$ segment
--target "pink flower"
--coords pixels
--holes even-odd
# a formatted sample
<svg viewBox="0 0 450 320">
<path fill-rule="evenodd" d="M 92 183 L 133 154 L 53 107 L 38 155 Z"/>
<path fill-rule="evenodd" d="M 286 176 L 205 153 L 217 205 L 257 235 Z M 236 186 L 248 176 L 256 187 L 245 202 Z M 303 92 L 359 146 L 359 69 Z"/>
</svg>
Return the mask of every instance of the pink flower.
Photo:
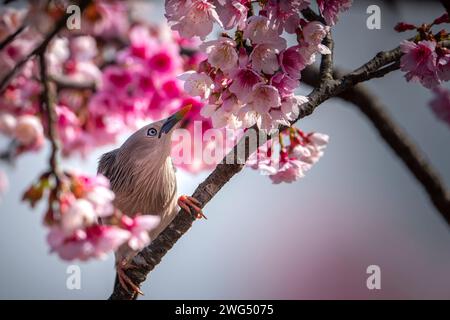
<svg viewBox="0 0 450 320">
<path fill-rule="evenodd" d="M 61 229 L 65 234 L 70 235 L 75 231 L 91 225 L 96 221 L 96 214 L 92 203 L 84 199 L 77 199 L 70 204 L 65 212 L 62 213 L 61 222 Z"/>
<path fill-rule="evenodd" d="M 312 133 L 307 135 L 305 140 L 304 147 L 307 148 L 308 152 L 301 155 L 299 155 L 299 159 L 311 165 L 317 163 L 324 153 L 324 149 L 325 149 L 329 141 L 329 136 L 324 134 L 318 133 Z"/>
<path fill-rule="evenodd" d="M 66 236 L 65 232 L 58 227 L 52 227 L 47 237 L 47 241 L 50 246 L 52 252 L 56 252 L 61 259 L 70 261 L 77 259 L 84 261 L 93 258 L 104 258 L 107 254 L 116 250 L 130 238 L 130 232 L 114 226 L 98 225 L 94 225 L 83 230 L 78 230 L 70 236 Z"/>
<path fill-rule="evenodd" d="M 324 39 L 330 30 L 330 26 L 326 26 L 321 23 L 317 21 L 313 21 L 306 24 L 303 28 L 303 33 L 304 39 L 308 46 L 311 50 L 320 52 L 322 54 L 332 54 L 329 48 L 322 44 L 323 39 Z"/>
<path fill-rule="evenodd" d="M 246 101 L 248 96 L 252 93 L 254 85 L 260 82 L 262 82 L 262 78 L 254 71 L 250 69 L 240 69 L 232 75 L 233 81 L 229 88 L 230 92 L 235 94 L 240 101 Z"/>
<path fill-rule="evenodd" d="M 278 169 L 278 160 L 272 159 L 273 145 L 272 140 L 269 140 L 257 149 L 254 153 L 250 155 L 246 163 L 246 165 L 250 167 L 255 170 L 257 170 L 263 175 L 272 175 L 276 173 Z"/>
<path fill-rule="evenodd" d="M 289 75 L 292 79 L 296 79 L 296 80 L 300 79 L 301 75 L 301 71 L 306 67 L 307 63 L 304 59 L 300 52 L 300 46 L 293 46 L 281 52 L 279 57 L 282 70 Z"/>
<path fill-rule="evenodd" d="M 274 184 L 279 184 L 283 182 L 287 183 L 291 183 L 303 177 L 304 177 L 305 165 L 303 162 L 294 158 L 287 158 L 281 161 L 280 167 L 275 174 L 269 175 L 269 179 L 270 178 Z"/>
<path fill-rule="evenodd" d="M 236 50 L 236 44 L 234 40 L 225 37 L 221 37 L 217 40 L 209 41 L 204 43 L 200 47 L 208 56 L 208 62 L 214 67 L 222 70 L 223 71 L 227 71 L 236 67 L 237 67 L 238 58 L 238 54 Z"/>
<path fill-rule="evenodd" d="M 15 129 L 17 121 L 16 119 L 12 114 L 8 113 L 0 113 L 0 133 L 10 136 L 12 135 Z"/>
<path fill-rule="evenodd" d="M 251 40 L 253 44 L 270 44 L 274 46 L 280 50 L 286 48 L 286 40 L 280 37 L 278 31 L 277 27 L 267 17 L 261 16 L 251 16 L 247 21 L 247 26 L 244 30 L 243 37 Z"/>
<path fill-rule="evenodd" d="M 296 120 L 299 114 L 299 107 L 304 104 L 308 102 L 308 98 L 304 96 L 291 96 L 283 99 L 281 105 L 281 111 L 285 119 L 289 121 L 293 121 Z"/>
<path fill-rule="evenodd" d="M 74 59 L 78 61 L 92 61 L 96 57 L 98 53 L 97 46 L 95 38 L 88 36 L 79 36 L 71 39 L 69 46 L 71 54 Z"/>
<path fill-rule="evenodd" d="M 176 64 L 176 59 L 173 59 L 173 55 L 171 54 L 167 51 L 161 51 L 153 55 L 149 60 L 149 66 L 150 70 L 155 71 L 161 73 L 169 73 L 171 72 L 178 67 Z"/>
<path fill-rule="evenodd" d="M 226 94 L 225 92 L 225 97 L 219 106 L 219 104 L 210 104 L 203 107 L 201 111 L 201 115 L 206 118 L 210 118 L 212 122 L 212 127 L 216 128 L 228 127 L 232 129 L 240 128 L 241 124 L 236 115 L 242 106 L 239 102 L 237 98 L 234 94 Z"/>
<path fill-rule="evenodd" d="M 44 133 L 43 128 L 41 122 L 37 117 L 30 115 L 25 115 L 17 118 L 17 123 L 14 130 L 14 138 L 23 146 L 29 149 L 35 150 L 41 148 L 44 142 Z"/>
<path fill-rule="evenodd" d="M 248 128 L 255 124 L 262 130 L 271 130 L 276 129 L 279 120 L 283 119 L 273 119 L 271 114 L 268 112 L 273 108 L 279 108 L 281 104 L 281 99 L 277 89 L 273 86 L 262 83 L 258 83 L 253 88 L 253 90 L 248 99 L 247 105 L 241 108 L 238 113 L 238 120 L 242 122 L 243 127 Z"/>
<path fill-rule="evenodd" d="M 93 34 L 100 37 L 108 39 L 113 38 L 120 38 L 125 36 L 129 28 L 129 24 L 128 9 L 126 3 L 119 1 L 96 1 L 89 11 L 89 14 L 86 14 L 84 19 L 81 24 L 82 30 L 87 34 Z"/>
<path fill-rule="evenodd" d="M 450 79 L 450 50 L 446 48 L 439 48 L 438 52 L 437 50 L 438 58 L 437 66 L 438 68 L 438 77 L 439 77 L 441 81 L 449 81 Z"/>
<path fill-rule="evenodd" d="M 192 3 L 192 0 L 165 0 L 165 15 L 168 21 L 171 22 L 179 20 L 181 17 L 185 15 L 189 5 Z"/>
<path fill-rule="evenodd" d="M 126 91 L 128 86 L 132 84 L 133 80 L 133 76 L 130 70 L 116 66 L 110 66 L 105 69 L 103 73 L 103 84 L 105 90 L 110 90 L 113 92 L 117 92 L 117 90 L 122 91 Z"/>
<path fill-rule="evenodd" d="M 317 0 L 318 5 L 321 13 L 328 25 L 335 25 L 337 22 L 339 13 L 348 10 L 352 4 L 352 0 Z"/>
<path fill-rule="evenodd" d="M 222 2 L 224 4 L 217 4 L 216 9 L 220 19 L 224 27 L 224 29 L 228 30 L 232 29 L 236 27 L 240 30 L 245 29 L 248 12 L 248 7 L 244 4 L 246 4 L 247 0 L 227 0 Z M 221 2 L 220 0 L 215 2 Z"/>
<path fill-rule="evenodd" d="M 130 30 L 129 34 L 129 38 L 131 43 L 130 47 L 126 52 L 131 55 L 138 58 L 146 60 L 152 55 L 157 47 L 157 43 L 155 39 L 151 37 L 148 28 L 141 25 L 137 25 Z"/>
<path fill-rule="evenodd" d="M 250 59 L 253 69 L 258 72 L 263 72 L 266 74 L 273 74 L 279 69 L 278 56 L 277 54 L 279 53 L 277 49 L 270 45 L 264 44 L 260 44 L 255 46 L 251 54 L 250 55 Z"/>
<path fill-rule="evenodd" d="M 214 86 L 213 82 L 209 76 L 203 73 L 198 73 L 194 71 L 188 71 L 178 77 L 179 79 L 184 80 L 184 90 L 190 95 L 194 97 L 198 96 L 203 99 L 208 99 L 211 93 Z"/>
<path fill-rule="evenodd" d="M 278 91 L 274 86 L 268 85 L 261 83 L 257 83 L 253 88 L 252 94 L 250 96 L 248 104 L 251 105 L 252 109 L 259 113 L 263 113 L 268 112 L 271 108 L 275 108 L 281 106 L 281 99 Z"/>
<path fill-rule="evenodd" d="M 122 216 L 121 222 L 125 229 L 129 231 L 131 235 L 128 240 L 128 245 L 132 250 L 137 251 L 142 249 L 150 244 L 151 240 L 149 236 L 149 231 L 155 229 L 159 225 L 160 221 L 160 217 L 153 215 L 140 215 L 133 218 L 126 216 Z"/>
<path fill-rule="evenodd" d="M 101 175 L 99 175 L 90 179 L 94 180 L 93 181 L 89 191 L 87 191 L 85 197 L 92 205 L 95 212 L 96 216 L 101 218 L 110 216 L 114 213 L 114 209 L 113 202 L 115 198 L 114 192 L 110 190 L 109 180 Z"/>
<path fill-rule="evenodd" d="M 438 71 L 436 63 L 437 59 L 436 48 L 436 43 L 432 41 L 421 41 L 417 44 L 409 41 L 403 41 L 401 45 L 401 49 L 404 54 L 401 59 L 401 68 L 406 74 L 405 76 L 408 81 L 420 81 L 425 87 L 430 88 L 434 87 L 440 83 L 438 76 Z"/>
<path fill-rule="evenodd" d="M 195 36 L 199 36 L 203 40 L 210 34 L 213 28 L 213 24 L 214 22 L 218 23 L 220 27 L 223 27 L 215 9 L 214 5 L 206 0 L 193 0 L 185 3 L 191 2 L 185 9 L 181 11 L 180 15 L 168 15 L 169 22 L 174 22 L 172 29 L 178 31 L 182 37 L 190 38 Z"/>
<path fill-rule="evenodd" d="M 328 143 L 329 137 L 323 134 L 317 133 L 306 134 L 292 126 L 289 131 L 279 132 L 279 139 L 280 151 L 276 154 L 273 152 L 277 149 L 274 140 L 267 141 L 267 143 L 258 148 L 257 152 L 251 155 L 246 164 L 254 169 L 259 170 L 261 174 L 269 176 L 273 183 L 278 184 L 282 182 L 291 183 L 303 177 L 307 171 L 311 169 L 314 164 L 323 156 L 323 152 Z M 289 143 L 286 142 L 286 138 L 289 138 Z"/>
<path fill-rule="evenodd" d="M 450 125 L 450 91 L 442 87 L 437 87 L 432 90 L 435 94 L 434 98 L 430 103 L 431 108 L 438 118 L 444 121 L 448 124 Z"/>
<path fill-rule="evenodd" d="M 296 29 L 300 24 L 300 18 L 298 13 L 302 10 L 307 8 L 310 4 L 310 0 L 293 0 L 289 1 L 269 0 L 267 4 L 264 9 L 267 11 L 269 17 L 277 26 L 279 33 L 282 33 L 283 28 L 289 33 L 295 33 Z"/>
</svg>

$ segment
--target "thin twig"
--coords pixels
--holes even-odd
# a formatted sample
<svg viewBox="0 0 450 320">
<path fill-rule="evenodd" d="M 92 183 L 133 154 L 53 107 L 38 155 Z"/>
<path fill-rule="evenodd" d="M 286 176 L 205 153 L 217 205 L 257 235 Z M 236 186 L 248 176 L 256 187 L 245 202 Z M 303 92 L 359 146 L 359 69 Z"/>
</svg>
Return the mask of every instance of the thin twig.
<svg viewBox="0 0 450 320">
<path fill-rule="evenodd" d="M 426 191 L 432 202 L 445 221 L 450 225 L 450 195 L 441 179 L 432 166 L 406 133 L 394 122 L 386 111 L 379 98 L 375 96 L 368 90 L 366 86 L 360 84 L 341 93 L 339 97 L 351 103 L 359 109 L 369 120 L 384 140 L 402 161 Z M 319 71 L 311 67 L 305 70 L 302 74 L 302 81 L 307 84 L 315 87 L 319 86 Z M 335 78 L 340 77 L 345 73 L 334 70 Z"/>
<path fill-rule="evenodd" d="M 26 23 L 23 23 L 15 32 L 8 36 L 2 41 L 0 43 L 0 50 L 2 50 L 8 45 L 15 40 L 15 39 L 26 27 Z"/>
<path fill-rule="evenodd" d="M 450 15 L 450 0 L 440 0 L 440 1 L 445 8 L 448 14 Z"/>
<path fill-rule="evenodd" d="M 390 51 L 380 53 L 363 66 L 337 80 L 329 80 L 323 83 L 308 96 L 310 102 L 300 107 L 299 117 L 292 124 L 301 119 L 309 115 L 321 104 L 325 101 L 344 92 L 359 83 L 373 78 L 375 73 L 381 68 L 400 60 L 401 54 L 400 47 Z M 163 257 L 192 225 L 194 218 L 189 216 L 181 209 L 168 227 L 147 247 L 134 257 L 131 263 L 131 267 L 126 272 L 128 277 L 136 284 L 141 284 L 146 278 L 149 272 L 153 270 Z M 219 164 L 203 183 L 199 185 L 193 195 L 196 198 L 202 203 L 202 209 L 230 179 L 236 174 L 242 170 L 243 164 L 235 164 Z M 133 292 L 129 292 L 125 289 L 116 281 L 113 292 L 109 299 L 134 299 L 138 297 Z M 232 152 L 239 150 L 237 145 Z M 243 144 L 241 140 L 238 144 Z"/>
</svg>

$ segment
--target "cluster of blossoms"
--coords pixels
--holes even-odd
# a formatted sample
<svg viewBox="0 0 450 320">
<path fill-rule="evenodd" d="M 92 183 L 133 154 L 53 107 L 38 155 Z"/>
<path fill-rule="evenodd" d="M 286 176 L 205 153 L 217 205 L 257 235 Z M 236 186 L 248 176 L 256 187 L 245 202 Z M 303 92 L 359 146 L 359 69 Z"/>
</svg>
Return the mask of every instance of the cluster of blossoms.
<svg viewBox="0 0 450 320">
<path fill-rule="evenodd" d="M 140 250 L 151 242 L 147 232 L 159 225 L 159 217 L 150 215 L 139 215 L 135 218 L 131 218 L 118 212 L 113 206 L 114 194 L 109 188 L 109 181 L 103 176 L 90 177 L 73 173 L 65 175 L 56 189 L 49 174 L 43 175 L 36 184 L 32 185 L 23 196 L 33 207 L 48 191 L 49 195 L 49 206 L 45 218 L 45 223 L 50 229 L 47 239 L 52 252 L 56 252 L 62 259 L 66 260 L 100 258 L 113 251 L 125 243 L 134 250 Z"/>
<path fill-rule="evenodd" d="M 438 18 L 431 24 L 424 24 L 419 27 L 405 23 L 399 23 L 395 29 L 400 32 L 411 30 L 417 30 L 419 34 L 417 41 L 403 41 L 401 44 L 401 49 L 403 53 L 401 60 L 401 68 L 405 73 L 406 81 L 412 81 L 419 82 L 425 87 L 433 90 L 437 97 L 431 102 L 432 109 L 439 118 L 450 124 L 450 99 L 448 99 L 450 92 L 442 87 L 442 84 L 450 80 L 450 49 L 444 46 L 444 41 L 449 40 L 449 34 L 444 30 L 433 35 L 432 28 L 433 26 L 445 23 L 450 23 L 449 15 L 447 13 Z"/>
<path fill-rule="evenodd" d="M 254 169 L 259 170 L 263 175 L 267 175 L 275 185 L 283 182 L 290 183 L 304 177 L 305 172 L 309 170 L 323 155 L 324 150 L 328 144 L 329 138 L 327 135 L 319 133 L 312 133 L 306 134 L 300 130 L 295 128 L 291 128 L 281 133 L 280 132 L 278 142 L 270 140 L 259 148 L 256 152 L 248 158 L 247 165 Z"/>
</svg>

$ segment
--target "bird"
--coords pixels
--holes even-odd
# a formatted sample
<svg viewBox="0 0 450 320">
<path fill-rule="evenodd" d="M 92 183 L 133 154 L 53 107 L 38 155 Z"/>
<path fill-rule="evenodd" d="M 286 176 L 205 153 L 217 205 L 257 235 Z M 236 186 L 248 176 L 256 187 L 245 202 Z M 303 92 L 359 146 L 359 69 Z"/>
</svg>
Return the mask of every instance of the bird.
<svg viewBox="0 0 450 320">
<path fill-rule="evenodd" d="M 160 216 L 160 224 L 149 232 L 150 239 L 155 239 L 170 223 L 178 212 L 178 206 L 184 209 L 187 213 L 191 213 L 191 207 L 198 218 L 206 218 L 200 207 L 200 202 L 193 197 L 182 195 L 177 200 L 177 185 L 175 169 L 170 156 L 172 143 L 171 138 L 173 131 L 181 126 L 182 120 L 191 109 L 191 105 L 187 105 L 169 117 L 144 126 L 135 132 L 118 148 L 104 154 L 100 158 L 98 165 L 98 173 L 109 179 L 111 189 L 115 193 L 114 206 L 124 214 L 132 217 L 138 214 L 149 214 Z M 130 266 L 130 262 L 137 252 L 131 249 L 127 244 L 123 244 L 115 253 L 115 265 L 119 282 L 126 290 L 130 289 L 142 295 L 138 286 L 124 273 Z"/>
</svg>

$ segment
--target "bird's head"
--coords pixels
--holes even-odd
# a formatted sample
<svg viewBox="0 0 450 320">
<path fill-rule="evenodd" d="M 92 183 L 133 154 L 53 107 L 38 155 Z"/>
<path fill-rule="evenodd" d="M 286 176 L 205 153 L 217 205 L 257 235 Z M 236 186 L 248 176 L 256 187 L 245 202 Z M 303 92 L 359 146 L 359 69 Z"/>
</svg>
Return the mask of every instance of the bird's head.
<svg viewBox="0 0 450 320">
<path fill-rule="evenodd" d="M 154 161 L 166 159 L 170 154 L 172 142 L 171 141 L 171 136 L 174 130 L 180 126 L 181 121 L 190 110 L 192 105 L 187 105 L 177 112 L 167 118 L 147 125 L 138 130 L 125 141 L 121 148 L 122 154 L 125 156 L 141 160 L 151 157 Z"/>
</svg>

